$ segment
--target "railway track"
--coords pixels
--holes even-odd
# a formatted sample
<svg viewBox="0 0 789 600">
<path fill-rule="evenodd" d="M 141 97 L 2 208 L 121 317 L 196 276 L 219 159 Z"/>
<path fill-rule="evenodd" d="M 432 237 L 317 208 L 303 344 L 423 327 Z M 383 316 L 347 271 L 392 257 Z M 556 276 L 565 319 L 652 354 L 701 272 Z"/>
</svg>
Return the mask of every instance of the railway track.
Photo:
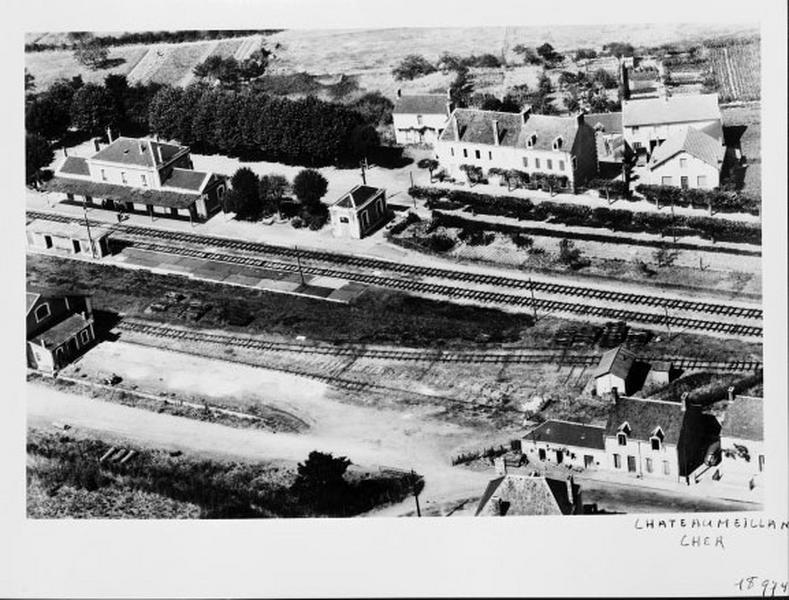
<svg viewBox="0 0 789 600">
<path fill-rule="evenodd" d="M 593 366 L 599 362 L 600 356 L 596 354 L 568 354 L 564 352 L 534 352 L 521 349 L 486 351 L 468 351 L 372 348 L 357 346 L 347 346 L 311 345 L 263 340 L 230 334 L 222 334 L 181 328 L 150 322 L 124 319 L 116 325 L 116 330 L 182 341 L 221 344 L 237 348 L 268 352 L 289 352 L 308 355 L 323 355 L 335 358 L 360 358 L 410 362 L 438 362 L 483 364 L 487 363 L 528 364 L 557 363 L 567 366 Z M 646 356 L 641 358 L 647 362 L 670 361 L 677 368 L 683 370 L 708 370 L 726 372 L 753 372 L 762 368 L 762 362 L 749 360 L 733 361 L 708 361 L 679 357 L 652 357 Z"/>
<path fill-rule="evenodd" d="M 372 258 L 312 250 L 307 250 L 194 233 L 168 230 L 137 225 L 117 224 L 112 226 L 117 234 L 137 239 L 207 245 L 218 248 L 275 257 L 325 262 L 343 266 L 393 273 L 410 277 L 446 279 L 456 282 L 510 288 L 544 294 L 563 295 L 579 298 L 700 313 L 709 315 L 744 319 L 761 320 L 764 315 L 761 308 L 739 306 L 601 289 L 590 287 L 523 279 L 512 277 L 401 263 Z M 65 222 L 74 221 L 74 217 L 29 210 L 26 215 L 33 218 Z M 342 271 L 342 278 L 350 278 L 350 273 Z M 761 336 L 761 328 L 750 327 L 750 331 L 757 329 Z M 468 289 L 470 295 L 478 293 Z M 93 221 L 98 225 L 106 222 Z"/>
<path fill-rule="evenodd" d="M 543 313 L 561 312 L 611 320 L 633 322 L 660 327 L 667 326 L 677 329 L 749 337 L 762 337 L 762 328 L 758 326 L 718 321 L 714 321 L 650 312 L 642 312 L 619 308 L 591 305 L 587 302 L 571 302 L 549 299 L 533 299 L 525 294 L 518 294 L 472 289 L 435 283 L 341 270 L 332 268 L 279 262 L 252 256 L 222 253 L 183 246 L 176 246 L 146 241 L 135 242 L 135 248 L 147 251 L 264 269 L 296 273 L 300 271 L 312 275 L 343 279 L 374 286 L 453 299 L 467 300 L 487 304 L 536 310 Z"/>
</svg>

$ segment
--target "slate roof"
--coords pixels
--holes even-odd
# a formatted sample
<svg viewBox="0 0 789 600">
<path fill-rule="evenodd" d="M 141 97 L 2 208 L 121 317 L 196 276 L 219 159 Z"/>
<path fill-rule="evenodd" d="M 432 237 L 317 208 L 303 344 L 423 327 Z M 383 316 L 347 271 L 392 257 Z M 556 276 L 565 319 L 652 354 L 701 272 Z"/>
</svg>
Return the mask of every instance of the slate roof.
<svg viewBox="0 0 789 600">
<path fill-rule="evenodd" d="M 188 150 L 188 147 L 155 141 L 149 138 L 136 138 L 120 137 L 93 155 L 90 159 L 129 165 L 152 167 L 166 163 L 182 150 Z M 161 149 L 162 162 L 158 162 L 157 148 Z"/>
<path fill-rule="evenodd" d="M 719 168 L 726 152 L 720 141 L 692 127 L 689 127 L 683 131 L 669 138 L 654 150 L 650 162 L 650 168 L 654 168 L 667 161 L 681 152 L 686 152 L 708 164 L 714 167 Z"/>
<path fill-rule="evenodd" d="M 679 95 L 660 98 L 638 99 L 622 102 L 622 121 L 624 126 L 634 126 L 669 123 L 678 123 L 711 120 L 721 120 L 721 114 L 717 94 L 698 94 L 694 95 Z"/>
<path fill-rule="evenodd" d="M 140 188 L 55 176 L 41 187 L 47 191 L 88 195 L 95 198 L 102 198 L 122 202 L 132 202 L 170 208 L 188 208 L 200 197 L 200 193 L 181 192 L 161 190 L 154 190 L 150 188 Z"/>
<path fill-rule="evenodd" d="M 662 429 L 664 436 L 664 443 L 677 445 L 682 429 L 685 414 L 682 403 L 620 397 L 609 414 L 605 432 L 606 437 L 615 437 L 624 423 L 628 424 L 631 430 L 630 437 L 647 442 L 657 427 Z"/>
<path fill-rule="evenodd" d="M 736 396 L 733 402 L 727 407 L 720 435 L 724 437 L 761 441 L 764 439 L 763 428 L 763 399 L 756 397 Z"/>
<path fill-rule="evenodd" d="M 361 209 L 374 199 L 380 193 L 386 191 L 382 188 L 378 188 L 364 185 L 357 185 L 335 202 L 333 205 L 348 208 Z"/>
<path fill-rule="evenodd" d="M 84 176 L 90 176 L 88 164 L 85 158 L 68 156 L 60 167 L 59 172 L 75 175 Z"/>
<path fill-rule="evenodd" d="M 201 192 L 203 182 L 207 180 L 208 172 L 189 170 L 190 169 L 173 168 L 171 174 L 163 183 L 164 187 L 169 187 L 192 190 L 196 192 Z"/>
<path fill-rule="evenodd" d="M 525 435 L 523 439 L 550 443 L 554 444 L 590 448 L 604 450 L 603 427 L 556 420 L 548 420 L 538 426 Z"/>
<path fill-rule="evenodd" d="M 479 503 L 475 516 L 511 516 L 534 515 L 560 515 L 573 513 L 571 502 L 567 492 L 567 484 L 563 481 L 537 476 L 532 476 L 508 474 L 490 481 Z M 496 502 L 491 499 L 495 494 L 503 503 L 504 514 L 502 515 Z M 579 487 L 573 483 L 573 487 L 577 494 Z"/>
<path fill-rule="evenodd" d="M 450 101 L 446 94 L 415 94 L 413 95 L 403 95 L 397 98 L 392 112 L 395 114 L 439 114 L 446 115 L 447 111 L 447 103 Z"/>
<path fill-rule="evenodd" d="M 73 314 L 64 320 L 38 335 L 31 341 L 38 345 L 44 344 L 45 347 L 55 347 L 68 340 L 90 324 L 90 320 L 86 319 L 80 314 Z"/>
<path fill-rule="evenodd" d="M 622 133 L 623 129 L 622 124 L 622 112 L 611 112 L 609 113 L 587 113 L 584 117 L 584 122 L 597 130 L 598 123 L 602 128 L 602 132 L 609 134 Z"/>
<path fill-rule="evenodd" d="M 457 141 L 495 146 L 493 124 L 494 119 L 498 122 L 499 145 L 522 148 L 527 148 L 526 141 L 533 134 L 538 135 L 533 148 L 539 150 L 553 150 L 553 141 L 560 135 L 563 140 L 562 150 L 568 151 L 572 149 L 578 129 L 578 120 L 574 117 L 565 117 L 479 110 L 475 109 L 456 109 L 452 114 L 449 124 L 439 138 L 443 141 Z M 459 141 L 455 133 L 454 122 L 458 125 Z"/>
<path fill-rule="evenodd" d="M 628 376 L 636 357 L 633 353 L 627 350 L 622 345 L 605 352 L 602 356 L 600 361 L 593 373 L 593 377 L 596 378 L 610 373 L 624 379 Z"/>
</svg>

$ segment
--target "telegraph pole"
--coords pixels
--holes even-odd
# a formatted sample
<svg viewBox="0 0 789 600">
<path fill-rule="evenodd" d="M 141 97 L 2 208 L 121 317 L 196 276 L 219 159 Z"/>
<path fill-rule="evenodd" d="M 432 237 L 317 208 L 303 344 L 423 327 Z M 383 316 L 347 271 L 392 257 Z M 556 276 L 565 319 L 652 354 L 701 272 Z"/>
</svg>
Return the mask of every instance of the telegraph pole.
<svg viewBox="0 0 789 600">
<path fill-rule="evenodd" d="M 86 201 L 85 197 L 83 195 L 83 209 L 85 224 L 91 251 L 92 258 L 96 259 L 96 254 L 91 233 L 89 221 L 87 214 Z"/>
<path fill-rule="evenodd" d="M 670 339 L 671 334 L 670 327 L 670 320 L 669 314 L 668 307 L 664 305 L 664 307 L 666 318 L 667 334 Z"/>
<path fill-rule="evenodd" d="M 361 174 L 362 182 L 363 185 L 366 185 L 365 163 L 363 160 L 362 160 L 360 163 Z"/>
</svg>

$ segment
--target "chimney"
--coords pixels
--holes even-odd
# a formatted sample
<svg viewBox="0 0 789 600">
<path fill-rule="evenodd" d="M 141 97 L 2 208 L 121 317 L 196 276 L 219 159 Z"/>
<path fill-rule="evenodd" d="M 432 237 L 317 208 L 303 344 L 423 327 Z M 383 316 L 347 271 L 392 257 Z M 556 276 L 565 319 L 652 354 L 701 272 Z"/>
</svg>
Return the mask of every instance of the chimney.
<svg viewBox="0 0 789 600">
<path fill-rule="evenodd" d="M 112 135 L 110 127 L 108 126 L 106 130 L 107 134 L 108 143 L 111 144 L 113 140 L 112 137 Z"/>
<path fill-rule="evenodd" d="M 68 149 L 64 146 L 62 149 L 63 155 L 64 157 L 68 157 Z"/>
<path fill-rule="evenodd" d="M 618 387 L 615 386 L 611 388 L 611 393 L 613 397 L 614 402 L 615 406 L 618 403 L 619 399 Z"/>
<path fill-rule="evenodd" d="M 155 147 L 156 149 L 157 164 L 162 164 L 163 162 L 161 151 L 161 147 L 158 143 Z"/>
<path fill-rule="evenodd" d="M 578 126 L 580 126 L 584 124 L 584 116 L 586 112 L 584 109 L 580 109 L 576 115 L 576 119 Z"/>
<path fill-rule="evenodd" d="M 454 103 L 450 100 L 446 102 L 446 108 L 448 119 L 450 116 L 454 109 Z"/>
<path fill-rule="evenodd" d="M 399 99 L 402 95 L 402 91 L 399 87 L 397 90 L 397 96 Z"/>
<path fill-rule="evenodd" d="M 498 146 L 500 142 L 499 133 L 498 122 L 497 118 L 492 120 L 492 125 L 494 140 L 494 145 Z"/>
<path fill-rule="evenodd" d="M 100 148 L 100 138 L 96 137 L 97 138 L 93 138 L 94 150 L 95 152 L 99 152 Z"/>
<path fill-rule="evenodd" d="M 140 155 L 143 155 L 145 150 L 145 145 L 143 141 L 144 140 L 139 140 L 139 149 Z"/>
<path fill-rule="evenodd" d="M 733 402 L 735 398 L 735 390 L 734 386 L 729 386 L 727 389 L 728 398 L 729 402 Z"/>
<path fill-rule="evenodd" d="M 494 467 L 497 475 L 507 475 L 507 469 L 506 462 L 503 456 L 499 456 L 494 458 Z"/>
</svg>

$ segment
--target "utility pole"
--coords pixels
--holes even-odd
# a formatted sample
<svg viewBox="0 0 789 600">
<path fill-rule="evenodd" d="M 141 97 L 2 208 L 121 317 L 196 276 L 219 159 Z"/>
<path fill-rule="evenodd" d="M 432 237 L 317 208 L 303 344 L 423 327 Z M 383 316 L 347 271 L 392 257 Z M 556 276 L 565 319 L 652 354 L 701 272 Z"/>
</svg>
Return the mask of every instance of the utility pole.
<svg viewBox="0 0 789 600">
<path fill-rule="evenodd" d="M 86 200 L 83 195 L 83 210 L 86 229 L 91 250 L 91 254 L 94 259 L 96 258 L 96 254 L 91 233 L 89 221 L 87 214 Z"/>
<path fill-rule="evenodd" d="M 411 476 L 412 490 L 415 500 L 417 515 L 417 517 L 421 517 L 421 513 L 418 495 L 416 488 L 416 481 L 417 481 L 415 473 L 412 468 L 411 472 Z"/>
<path fill-rule="evenodd" d="M 534 292 L 533 283 L 530 277 L 528 281 L 529 283 L 529 288 L 531 296 L 531 302 L 533 310 L 534 321 L 537 322 L 537 310 L 535 297 Z"/>
<path fill-rule="evenodd" d="M 414 187 L 413 171 L 409 170 L 410 181 L 411 187 Z"/>
<path fill-rule="evenodd" d="M 366 185 L 365 163 L 363 160 L 362 160 L 360 163 L 361 174 L 362 182 L 363 185 Z"/>
<path fill-rule="evenodd" d="M 299 271 L 301 281 L 302 285 L 305 285 L 305 281 L 300 261 L 300 257 L 298 253 L 298 249 L 297 246 L 293 246 L 296 252 L 297 263 Z"/>
</svg>

